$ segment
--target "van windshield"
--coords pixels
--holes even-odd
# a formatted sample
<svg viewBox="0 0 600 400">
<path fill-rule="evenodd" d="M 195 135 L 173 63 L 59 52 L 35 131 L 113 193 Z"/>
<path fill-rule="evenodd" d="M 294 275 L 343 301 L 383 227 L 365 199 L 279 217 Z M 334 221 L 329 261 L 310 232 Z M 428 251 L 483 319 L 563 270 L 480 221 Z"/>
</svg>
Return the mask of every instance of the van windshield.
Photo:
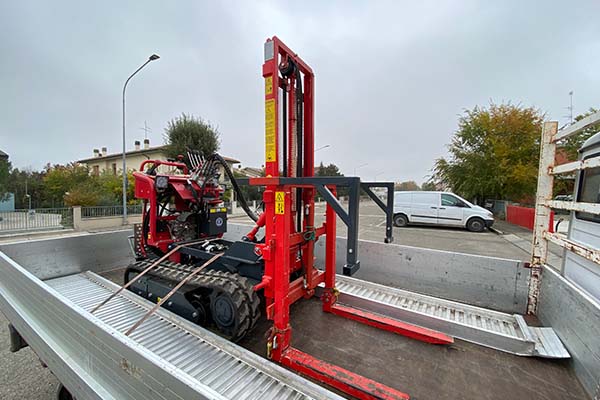
<svg viewBox="0 0 600 400">
<path fill-rule="evenodd" d="M 600 167 L 584 169 L 581 173 L 580 183 L 577 198 L 577 202 L 594 203 L 600 203 Z M 591 213 L 581 212 L 576 212 L 576 218 L 594 222 L 600 222 L 600 216 Z"/>
<path fill-rule="evenodd" d="M 464 201 L 453 195 L 445 193 L 444 192 L 441 196 L 441 198 L 442 206 L 459 207 L 468 207 L 468 205 Z"/>
</svg>

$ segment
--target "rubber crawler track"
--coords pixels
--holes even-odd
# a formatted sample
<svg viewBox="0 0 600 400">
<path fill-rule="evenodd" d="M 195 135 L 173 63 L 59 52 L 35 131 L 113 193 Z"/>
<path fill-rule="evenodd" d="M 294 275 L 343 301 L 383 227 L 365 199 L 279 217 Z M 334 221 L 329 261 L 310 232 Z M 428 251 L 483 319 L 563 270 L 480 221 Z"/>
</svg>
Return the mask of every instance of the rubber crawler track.
<svg viewBox="0 0 600 400">
<path fill-rule="evenodd" d="M 238 320 L 236 331 L 229 335 L 221 333 L 226 338 L 235 342 L 240 340 L 253 328 L 260 317 L 260 301 L 258 295 L 253 289 L 252 283 L 246 278 L 234 273 L 211 270 L 204 270 L 192 278 L 181 290 L 185 293 L 199 289 L 207 289 L 211 292 L 226 292 L 233 301 L 236 307 L 236 313 Z M 168 280 L 176 284 L 187 277 L 196 267 L 167 261 L 161 263 L 148 272 L 147 276 L 153 276 Z M 154 261 L 144 260 L 130 265 L 127 269 L 125 276 L 129 276 L 130 272 L 141 272 L 151 265 Z"/>
</svg>

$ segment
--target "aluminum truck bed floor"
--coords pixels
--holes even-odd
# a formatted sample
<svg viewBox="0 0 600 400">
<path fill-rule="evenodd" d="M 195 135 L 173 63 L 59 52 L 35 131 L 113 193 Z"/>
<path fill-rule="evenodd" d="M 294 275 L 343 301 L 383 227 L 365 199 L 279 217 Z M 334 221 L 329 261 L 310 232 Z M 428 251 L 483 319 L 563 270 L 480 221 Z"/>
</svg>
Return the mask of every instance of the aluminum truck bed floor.
<svg viewBox="0 0 600 400">
<path fill-rule="evenodd" d="M 215 393 L 214 398 L 225 399 L 286 399 L 339 398 L 335 394 L 263 359 L 248 351 L 222 339 L 205 330 L 180 319 L 169 312 L 161 309 L 154 314 L 129 337 L 165 362 L 189 375 L 190 379 L 194 379 L 207 386 Z M 93 273 L 88 272 L 44 281 L 52 288 L 88 312 L 118 288 L 115 284 Z M 123 333 L 142 317 L 153 304 L 129 292 L 123 292 L 93 314 L 102 321 L 118 331 Z"/>
<path fill-rule="evenodd" d="M 322 312 L 320 300 L 314 298 L 293 305 L 291 311 L 291 321 L 294 332 L 294 347 L 324 360 L 406 392 L 414 399 L 460 400 L 465 399 L 505 400 L 510 399 L 546 400 L 589 400 L 570 366 L 570 360 L 549 360 L 531 357 L 521 357 L 459 340 L 451 346 L 437 346 L 424 343 Z M 262 317 L 252 333 L 238 344 L 262 357 L 266 354 L 264 333 L 272 326 L 271 322 Z M 123 278 L 123 270 L 115 270 L 102 275 L 120 284 Z"/>
<path fill-rule="evenodd" d="M 478 399 L 493 400 L 589 400 L 570 365 L 571 360 L 521 357 L 463 341 L 458 339 L 450 346 L 431 345 L 330 314 L 322 311 L 320 299 L 313 299 L 296 303 L 291 309 L 291 323 L 294 334 L 293 346 L 314 356 L 408 393 L 413 400 L 474 400 Z M 265 340 L 262 334 L 271 326 L 270 321 L 264 320 L 259 322 L 253 334 L 243 340 L 240 345 L 261 355 L 265 355 Z"/>
<path fill-rule="evenodd" d="M 548 358 L 570 358 L 569 354 L 552 328 L 529 327 L 521 315 L 512 315 L 394 288 L 338 275 L 337 280 L 337 288 L 341 291 L 338 302 L 384 315 L 417 325 L 436 330 L 467 341 L 521 356 L 536 356 Z"/>
</svg>

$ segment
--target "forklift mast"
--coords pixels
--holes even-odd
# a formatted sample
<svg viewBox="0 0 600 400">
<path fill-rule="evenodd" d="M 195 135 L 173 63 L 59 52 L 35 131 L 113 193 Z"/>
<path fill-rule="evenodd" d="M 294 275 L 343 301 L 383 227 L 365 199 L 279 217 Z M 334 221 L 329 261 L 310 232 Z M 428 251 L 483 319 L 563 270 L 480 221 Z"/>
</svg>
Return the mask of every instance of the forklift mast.
<svg viewBox="0 0 600 400">
<path fill-rule="evenodd" d="M 267 349 L 268 357 L 293 369 L 360 399 L 407 399 L 407 394 L 318 359 L 291 346 L 290 306 L 296 301 L 313 297 L 318 291 L 321 295 L 323 311 L 430 343 L 441 344 L 452 343 L 452 338 L 437 332 L 336 303 L 338 295 L 336 287 L 336 219 L 338 215 L 349 228 L 344 275 L 351 275 L 359 269 L 357 232 L 359 195 L 362 188 L 387 213 L 386 242 L 392 242 L 392 229 L 393 183 L 361 183 L 358 177 L 314 177 L 314 76 L 312 68 L 276 37 L 267 40 L 264 46 L 264 62 L 262 69 L 264 80 L 265 130 L 265 177 L 248 179 L 249 184 L 264 186 L 264 211 L 253 230 L 245 238 L 255 242 L 257 231 L 264 226 L 265 230 L 264 241 L 255 245 L 255 252 L 264 259 L 264 274 L 261 282 L 255 286 L 255 290 L 264 289 L 267 318 L 274 322 L 268 336 Z M 315 195 L 317 191 L 327 201 L 325 221 L 320 227 L 315 226 Z M 315 265 L 315 242 L 325 239 L 325 264 L 319 270 Z M 347 187 L 349 191 L 348 211 L 336 198 L 337 187 Z M 386 205 L 369 189 L 380 186 L 388 189 L 388 201 Z"/>
</svg>

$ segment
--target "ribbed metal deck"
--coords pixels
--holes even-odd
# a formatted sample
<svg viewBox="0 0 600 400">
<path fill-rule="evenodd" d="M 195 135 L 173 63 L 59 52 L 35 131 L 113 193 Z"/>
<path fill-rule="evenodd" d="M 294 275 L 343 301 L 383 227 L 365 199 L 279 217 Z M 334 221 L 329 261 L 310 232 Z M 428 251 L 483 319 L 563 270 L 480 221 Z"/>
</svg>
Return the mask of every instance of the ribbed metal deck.
<svg viewBox="0 0 600 400">
<path fill-rule="evenodd" d="M 527 356 L 536 356 L 552 358 L 570 358 L 569 354 L 552 328 L 529 327 L 522 316 L 503 313 L 411 292 L 338 275 L 336 282 L 337 287 L 340 292 L 339 302 L 442 332 L 461 339 L 515 354 Z"/>
<path fill-rule="evenodd" d="M 342 398 L 286 370 L 201 328 L 182 320 L 168 311 L 161 309 L 150 317 L 136 330 L 129 337 L 145 349 L 173 367 L 179 369 L 226 399 L 288 399 L 292 400 L 309 399 Z M 117 289 L 117 285 L 91 272 L 77 274 L 45 281 L 49 286 L 88 312 Z M 153 304 L 126 291 L 113 299 L 93 314 L 103 322 L 122 334 L 144 315 Z"/>
</svg>

